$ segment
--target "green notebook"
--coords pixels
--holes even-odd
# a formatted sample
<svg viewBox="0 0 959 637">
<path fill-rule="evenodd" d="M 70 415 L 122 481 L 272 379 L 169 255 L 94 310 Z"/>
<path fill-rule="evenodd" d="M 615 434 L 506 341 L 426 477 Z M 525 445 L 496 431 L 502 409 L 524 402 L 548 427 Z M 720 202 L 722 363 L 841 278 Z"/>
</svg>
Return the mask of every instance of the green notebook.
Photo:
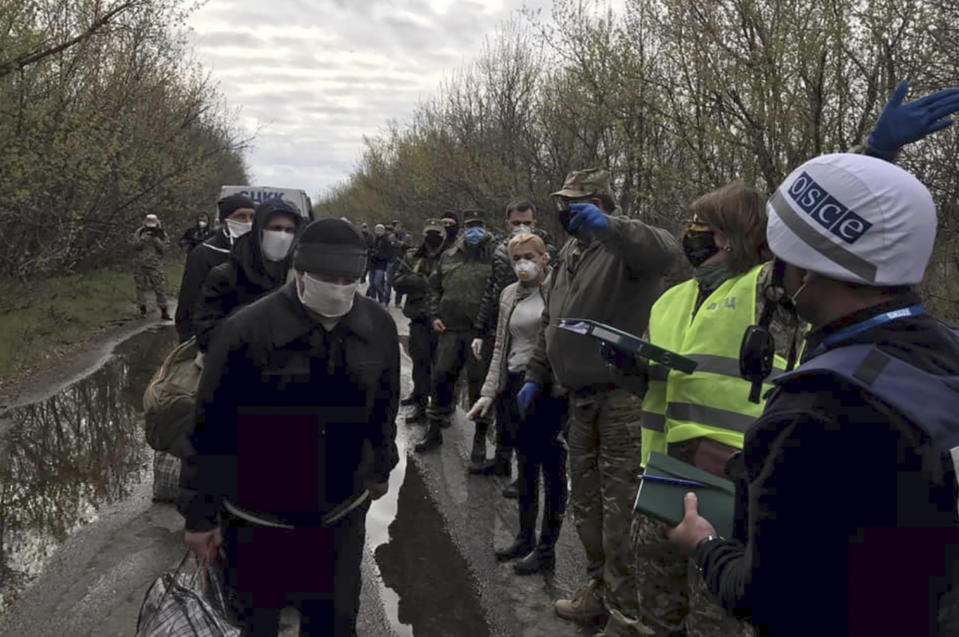
<svg viewBox="0 0 959 637">
<path fill-rule="evenodd" d="M 706 487 L 679 486 L 650 481 L 641 481 L 634 505 L 636 511 L 650 516 L 674 526 L 678 525 L 684 517 L 684 495 L 690 491 L 696 492 L 698 499 L 698 508 L 700 515 L 712 523 L 719 535 L 729 538 L 732 534 L 734 514 L 735 488 L 733 483 L 666 455 L 653 452 L 648 460 L 644 475 L 677 478 L 705 483 Z"/>
<path fill-rule="evenodd" d="M 670 368 L 689 374 L 693 373 L 697 366 L 696 362 L 677 353 L 659 347 L 634 335 L 609 325 L 587 319 L 563 318 L 558 321 L 557 326 L 562 329 L 589 336 L 641 358 L 650 360 Z"/>
</svg>

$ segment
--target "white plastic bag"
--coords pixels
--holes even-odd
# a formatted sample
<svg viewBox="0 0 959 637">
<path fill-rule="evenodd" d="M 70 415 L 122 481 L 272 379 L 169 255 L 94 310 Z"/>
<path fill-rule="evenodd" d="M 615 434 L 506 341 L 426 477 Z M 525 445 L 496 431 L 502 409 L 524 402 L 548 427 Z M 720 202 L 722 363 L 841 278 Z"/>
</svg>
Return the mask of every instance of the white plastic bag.
<svg viewBox="0 0 959 637">
<path fill-rule="evenodd" d="M 189 550 L 175 570 L 161 575 L 149 589 L 142 603 L 138 618 L 136 637 L 240 637 L 241 630 L 229 623 L 225 614 L 226 603 L 222 584 L 216 574 L 217 569 L 211 568 L 205 571 L 198 564 L 193 575 L 184 574 L 184 567 L 191 555 Z"/>
</svg>

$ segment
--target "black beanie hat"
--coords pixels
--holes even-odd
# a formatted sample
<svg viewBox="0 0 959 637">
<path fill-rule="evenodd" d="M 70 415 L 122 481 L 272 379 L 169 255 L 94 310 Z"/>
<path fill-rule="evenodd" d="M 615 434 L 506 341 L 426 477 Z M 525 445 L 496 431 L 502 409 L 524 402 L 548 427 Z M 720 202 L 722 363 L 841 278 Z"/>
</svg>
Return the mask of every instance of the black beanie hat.
<svg viewBox="0 0 959 637">
<path fill-rule="evenodd" d="M 221 221 L 225 219 L 236 210 L 244 208 L 255 209 L 256 205 L 250 197 L 240 194 L 235 194 L 223 198 L 217 202 L 218 212 L 218 217 Z"/>
<path fill-rule="evenodd" d="M 296 270 L 314 273 L 319 273 L 355 279 L 361 277 L 366 269 L 368 255 L 366 242 L 360 231 L 350 223 L 337 218 L 323 218 L 309 224 L 298 241 L 293 258 L 293 266 Z"/>
</svg>

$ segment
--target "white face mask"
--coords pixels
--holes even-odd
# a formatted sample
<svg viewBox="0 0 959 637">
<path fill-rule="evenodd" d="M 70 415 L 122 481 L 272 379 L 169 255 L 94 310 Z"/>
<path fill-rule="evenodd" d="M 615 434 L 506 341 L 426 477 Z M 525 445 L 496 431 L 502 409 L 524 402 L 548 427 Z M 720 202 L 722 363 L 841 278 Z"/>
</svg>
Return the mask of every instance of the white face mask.
<svg viewBox="0 0 959 637">
<path fill-rule="evenodd" d="M 514 271 L 520 281 L 525 283 L 535 281 L 539 274 L 539 266 L 535 262 L 528 260 L 521 260 L 514 263 Z"/>
<path fill-rule="evenodd" d="M 355 294 L 359 286 L 359 281 L 346 285 L 341 285 L 318 280 L 303 272 L 298 278 L 297 290 L 300 301 L 308 308 L 321 316 L 329 318 L 335 318 L 343 316 L 349 312 L 353 305 Z"/>
<path fill-rule="evenodd" d="M 517 226 L 513 226 L 511 234 L 516 235 L 522 233 L 532 233 L 532 227 L 528 225 L 522 224 Z"/>
<path fill-rule="evenodd" d="M 240 222 L 229 219 L 226 219 L 229 234 L 234 240 L 250 232 L 252 228 L 252 222 Z"/>
<path fill-rule="evenodd" d="M 286 258 L 288 254 L 294 238 L 294 234 L 283 231 L 263 230 L 261 238 L 261 246 L 264 257 L 271 261 L 280 261 Z"/>
</svg>

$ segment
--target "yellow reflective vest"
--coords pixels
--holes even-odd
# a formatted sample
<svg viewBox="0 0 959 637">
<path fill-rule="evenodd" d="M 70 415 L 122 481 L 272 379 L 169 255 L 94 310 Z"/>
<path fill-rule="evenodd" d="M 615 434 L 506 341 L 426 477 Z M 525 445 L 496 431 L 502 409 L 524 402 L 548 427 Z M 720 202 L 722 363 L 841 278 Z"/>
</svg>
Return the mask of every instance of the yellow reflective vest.
<svg viewBox="0 0 959 637">
<path fill-rule="evenodd" d="M 757 285 L 763 264 L 744 274 L 726 281 L 695 309 L 700 289 L 695 279 L 672 287 L 661 296 L 652 308 L 649 325 L 649 342 L 697 361 L 697 369 L 692 375 L 651 363 L 649 370 L 649 382 L 642 409 L 642 463 L 643 467 L 652 452 L 666 453 L 668 444 L 704 437 L 738 449 L 743 448 L 744 432 L 762 413 L 765 401 L 755 404 L 748 400 L 752 384 L 739 375 L 739 352 L 745 329 L 757 321 Z M 773 367 L 780 372 L 786 368 L 786 360 L 777 355 Z M 763 394 L 772 386 L 765 384 Z"/>
</svg>

